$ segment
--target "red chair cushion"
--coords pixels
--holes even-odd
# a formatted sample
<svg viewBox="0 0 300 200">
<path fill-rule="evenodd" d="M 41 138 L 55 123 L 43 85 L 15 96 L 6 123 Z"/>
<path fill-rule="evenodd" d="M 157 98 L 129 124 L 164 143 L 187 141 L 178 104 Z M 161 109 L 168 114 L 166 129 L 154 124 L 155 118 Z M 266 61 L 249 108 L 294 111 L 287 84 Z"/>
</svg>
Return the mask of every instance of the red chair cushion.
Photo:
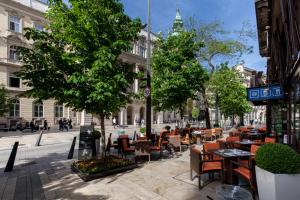
<svg viewBox="0 0 300 200">
<path fill-rule="evenodd" d="M 235 171 L 236 173 L 241 175 L 248 180 L 250 180 L 251 179 L 250 170 L 244 167 L 240 167 L 233 169 L 234 173 Z"/>
<path fill-rule="evenodd" d="M 204 162 L 202 165 L 202 171 L 209 171 L 222 170 L 222 167 L 221 162 Z"/>
</svg>

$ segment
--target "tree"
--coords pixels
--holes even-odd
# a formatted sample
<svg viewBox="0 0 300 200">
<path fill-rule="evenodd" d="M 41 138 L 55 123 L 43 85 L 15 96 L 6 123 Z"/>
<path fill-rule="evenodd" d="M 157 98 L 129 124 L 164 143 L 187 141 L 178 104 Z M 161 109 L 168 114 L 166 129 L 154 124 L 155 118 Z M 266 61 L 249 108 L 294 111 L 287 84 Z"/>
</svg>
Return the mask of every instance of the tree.
<svg viewBox="0 0 300 200">
<path fill-rule="evenodd" d="M 0 115 L 1 117 L 5 115 L 8 111 L 9 105 L 9 99 L 7 95 L 7 91 L 3 85 L 0 85 Z"/>
<path fill-rule="evenodd" d="M 129 71 L 129 64 L 124 63 L 119 59 L 119 55 L 124 51 L 129 50 L 132 42 L 136 39 L 141 28 L 141 24 L 139 20 L 131 20 L 128 16 L 124 14 L 123 5 L 117 0 L 91 0 L 87 1 L 75 0 L 69 0 L 69 5 L 65 4 L 62 0 L 52 0 L 50 4 L 46 17 L 49 23 L 47 32 L 43 32 L 30 28 L 26 29 L 25 37 L 34 42 L 32 48 L 21 48 L 20 51 L 22 60 L 24 64 L 17 75 L 24 80 L 28 80 L 24 83 L 32 89 L 25 92 L 25 95 L 37 98 L 41 100 L 52 98 L 73 108 L 78 111 L 85 110 L 100 119 L 101 125 L 102 142 L 105 142 L 105 134 L 104 119 L 124 106 L 130 101 L 131 93 L 128 89 L 133 82 L 135 74 Z"/>
<path fill-rule="evenodd" d="M 233 70 L 228 68 L 226 64 L 225 65 L 221 65 L 221 69 L 213 73 L 210 80 L 209 87 L 210 91 L 218 95 L 220 104 L 220 109 L 222 113 L 226 117 L 232 117 L 233 123 L 235 116 L 239 116 L 242 119 L 245 113 L 251 112 L 251 107 L 248 102 L 246 96 L 246 87 L 242 83 L 238 74 Z"/>
<path fill-rule="evenodd" d="M 183 119 L 183 112 L 189 98 L 195 98 L 195 94 L 208 78 L 205 70 L 201 66 L 196 59 L 196 52 L 202 47 L 202 43 L 198 42 L 195 42 L 195 32 L 183 32 L 176 35 L 168 35 L 167 39 L 160 38 L 157 42 L 157 48 L 153 52 L 152 60 L 153 64 L 152 93 L 152 102 L 155 109 L 159 111 L 166 110 L 174 110 L 178 111 Z"/>
<path fill-rule="evenodd" d="M 221 22 L 217 21 L 207 24 L 197 21 L 191 17 L 188 22 L 188 29 L 195 30 L 197 35 L 196 40 L 204 42 L 205 46 L 204 48 L 199 49 L 198 56 L 198 60 L 202 65 L 207 67 L 212 74 L 217 68 L 217 66 L 227 60 L 231 60 L 231 62 L 235 62 L 234 64 L 241 62 L 241 56 L 244 54 L 248 54 L 252 53 L 253 47 L 248 45 L 247 44 L 249 38 L 253 39 L 257 36 L 252 26 L 249 22 L 245 21 L 242 25 L 240 30 L 230 32 L 225 30 L 222 26 Z M 202 93 L 205 106 L 206 126 L 210 128 L 208 102 L 207 98 L 206 89 L 202 87 L 201 93 Z M 216 116 L 215 115 L 216 122 L 218 125 L 219 107 L 219 98 L 216 94 L 215 98 L 215 102 Z"/>
<path fill-rule="evenodd" d="M 192 117 L 193 119 L 197 119 L 198 118 L 200 113 L 199 114 L 199 109 L 197 107 L 193 107 L 192 112 Z"/>
</svg>

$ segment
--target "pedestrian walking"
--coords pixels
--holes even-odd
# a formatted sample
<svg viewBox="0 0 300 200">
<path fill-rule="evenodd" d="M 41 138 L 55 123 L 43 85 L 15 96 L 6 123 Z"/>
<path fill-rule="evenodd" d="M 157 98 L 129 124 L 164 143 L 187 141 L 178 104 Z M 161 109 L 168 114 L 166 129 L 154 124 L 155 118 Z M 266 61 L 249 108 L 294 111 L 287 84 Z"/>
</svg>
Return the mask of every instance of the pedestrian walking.
<svg viewBox="0 0 300 200">
<path fill-rule="evenodd" d="M 60 118 L 58 122 L 59 124 L 59 130 L 62 131 L 63 131 L 63 122 L 61 118 Z"/>
<path fill-rule="evenodd" d="M 68 123 L 66 119 L 64 119 L 63 122 L 63 132 L 65 128 L 67 132 L 68 130 Z"/>
<path fill-rule="evenodd" d="M 31 132 L 34 132 L 35 129 L 34 120 L 33 118 L 32 121 L 30 123 Z"/>
<path fill-rule="evenodd" d="M 116 123 L 116 117 L 114 117 L 113 120 L 113 126 L 115 129 Z"/>
<path fill-rule="evenodd" d="M 48 124 L 47 120 L 44 120 L 44 122 L 43 129 L 47 131 L 48 129 Z"/>
</svg>

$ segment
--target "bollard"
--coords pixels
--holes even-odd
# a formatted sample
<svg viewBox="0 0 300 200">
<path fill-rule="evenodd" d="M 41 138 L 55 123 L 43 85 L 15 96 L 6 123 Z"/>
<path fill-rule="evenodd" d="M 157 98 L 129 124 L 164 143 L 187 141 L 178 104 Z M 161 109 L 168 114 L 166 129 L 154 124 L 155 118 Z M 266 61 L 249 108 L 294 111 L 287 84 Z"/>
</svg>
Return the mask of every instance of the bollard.
<svg viewBox="0 0 300 200">
<path fill-rule="evenodd" d="M 5 169 L 4 172 L 9 172 L 13 170 L 14 162 L 15 162 L 15 158 L 16 156 L 19 143 L 17 140 L 14 145 L 11 153 L 9 158 Z"/>
<path fill-rule="evenodd" d="M 44 131 L 42 130 L 41 129 L 39 136 L 35 145 L 36 146 L 40 146 L 40 142 L 42 137 L 42 135 Z"/>
<path fill-rule="evenodd" d="M 69 152 L 67 160 L 68 159 L 72 159 L 73 158 L 74 150 L 76 142 L 76 135 L 73 139 L 73 141 Z"/>
</svg>

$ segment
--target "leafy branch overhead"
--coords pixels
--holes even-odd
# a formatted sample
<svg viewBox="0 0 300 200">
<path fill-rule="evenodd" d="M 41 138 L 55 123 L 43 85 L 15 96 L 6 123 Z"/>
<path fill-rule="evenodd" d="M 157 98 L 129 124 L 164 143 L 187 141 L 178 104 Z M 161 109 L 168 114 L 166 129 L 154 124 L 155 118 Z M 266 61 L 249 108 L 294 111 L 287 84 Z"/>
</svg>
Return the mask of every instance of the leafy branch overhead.
<svg viewBox="0 0 300 200">
<path fill-rule="evenodd" d="M 217 65 L 218 65 L 226 60 L 233 60 L 237 59 L 235 64 L 239 62 L 243 54 L 249 54 L 253 52 L 253 47 L 248 45 L 247 42 L 249 38 L 255 38 L 255 33 L 253 30 L 253 28 L 249 22 L 244 22 L 242 26 L 241 30 L 230 32 L 224 30 L 221 22 L 217 21 L 207 24 L 199 22 L 192 18 L 190 18 L 188 22 L 188 29 L 195 30 L 197 35 L 196 40 L 199 41 L 204 42 L 205 44 L 204 48 L 199 49 L 198 56 L 198 60 L 209 67 L 212 72 L 216 69 Z M 229 36 L 234 35 L 234 38 Z"/>
</svg>

